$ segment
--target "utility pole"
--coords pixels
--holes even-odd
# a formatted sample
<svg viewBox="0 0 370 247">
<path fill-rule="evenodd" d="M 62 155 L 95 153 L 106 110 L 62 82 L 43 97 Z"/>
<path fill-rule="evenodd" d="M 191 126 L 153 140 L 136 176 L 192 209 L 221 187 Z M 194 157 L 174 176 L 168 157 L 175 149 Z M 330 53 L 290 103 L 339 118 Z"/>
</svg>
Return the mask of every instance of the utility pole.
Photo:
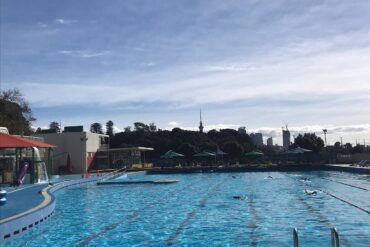
<svg viewBox="0 0 370 247">
<path fill-rule="evenodd" d="M 342 137 L 340 137 L 341 143 L 341 147 L 343 147 L 343 142 Z"/>
</svg>

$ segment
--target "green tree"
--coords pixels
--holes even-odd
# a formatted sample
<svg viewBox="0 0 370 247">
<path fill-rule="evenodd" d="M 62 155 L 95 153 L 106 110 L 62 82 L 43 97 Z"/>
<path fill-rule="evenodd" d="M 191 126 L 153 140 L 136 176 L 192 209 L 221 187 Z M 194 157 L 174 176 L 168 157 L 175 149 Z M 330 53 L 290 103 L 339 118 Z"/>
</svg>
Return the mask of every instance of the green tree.
<svg viewBox="0 0 370 247">
<path fill-rule="evenodd" d="M 102 127 L 103 126 L 99 123 L 95 122 L 96 123 L 91 124 L 90 128 L 90 132 L 99 134 L 103 134 Z"/>
<path fill-rule="evenodd" d="M 300 134 L 295 138 L 295 141 L 293 145 L 295 147 L 299 147 L 311 150 L 316 153 L 317 153 L 323 150 L 324 145 L 324 141 L 319 137 L 316 136 L 315 133 L 304 133 L 304 135 Z"/>
<path fill-rule="evenodd" d="M 212 142 L 203 142 L 205 143 L 201 143 L 199 146 L 199 149 L 202 151 L 206 151 L 215 152 L 217 149 L 217 144 L 216 144 Z"/>
<path fill-rule="evenodd" d="M 134 125 L 135 132 L 136 131 L 141 131 L 148 132 L 149 130 L 149 126 L 143 123 L 139 122 L 135 122 Z"/>
<path fill-rule="evenodd" d="M 239 158 L 244 151 L 243 146 L 238 143 L 234 141 L 230 141 L 226 142 L 221 145 L 221 149 L 228 154 L 231 158 L 235 159 Z"/>
<path fill-rule="evenodd" d="M 28 102 L 27 102 L 22 94 L 19 89 L 15 88 L 7 90 L 3 91 L 0 91 L 0 125 L 8 128 L 10 134 L 23 134 L 28 135 L 33 133 L 31 125 L 36 119 L 34 118 Z"/>
<path fill-rule="evenodd" d="M 131 132 L 131 128 L 133 128 L 131 126 L 127 126 L 125 127 L 124 128 L 124 132 Z"/>
<path fill-rule="evenodd" d="M 348 150 L 352 150 L 352 144 L 350 143 L 346 143 L 345 145 L 344 143 L 344 148 Z"/>
<path fill-rule="evenodd" d="M 179 147 L 174 150 L 182 154 L 189 160 L 191 159 L 193 154 L 197 152 L 198 152 L 197 148 L 193 145 L 189 143 L 182 143 Z"/>
<path fill-rule="evenodd" d="M 55 131 L 55 133 L 60 133 L 61 131 L 60 124 L 56 121 L 54 121 L 49 124 L 49 128 Z"/>
<path fill-rule="evenodd" d="M 151 122 L 149 125 L 149 131 L 152 132 L 156 132 L 157 131 L 157 127 L 154 122 Z"/>
<path fill-rule="evenodd" d="M 334 148 L 338 150 L 341 149 L 341 143 L 339 142 L 335 142 L 334 147 Z"/>
<path fill-rule="evenodd" d="M 109 120 L 106 124 L 106 135 L 109 135 L 110 139 L 114 134 L 113 133 L 113 128 L 114 124 L 113 121 Z"/>
<path fill-rule="evenodd" d="M 358 144 L 352 148 L 352 153 L 363 153 L 367 150 L 365 150 L 365 146 L 363 145 Z"/>
</svg>

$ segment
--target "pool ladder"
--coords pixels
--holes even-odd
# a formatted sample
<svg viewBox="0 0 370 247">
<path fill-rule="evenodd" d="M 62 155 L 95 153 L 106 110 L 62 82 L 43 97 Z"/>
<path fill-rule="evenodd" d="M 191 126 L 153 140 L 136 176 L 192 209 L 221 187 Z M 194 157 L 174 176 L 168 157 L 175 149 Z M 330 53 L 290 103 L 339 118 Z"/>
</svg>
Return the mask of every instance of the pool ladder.
<svg viewBox="0 0 370 247">
<path fill-rule="evenodd" d="M 331 229 L 331 246 L 334 247 L 340 247 L 339 236 L 339 235 L 336 228 L 335 227 Z M 299 243 L 298 232 L 297 228 L 294 228 L 293 231 L 293 239 L 294 247 L 299 247 Z"/>
</svg>

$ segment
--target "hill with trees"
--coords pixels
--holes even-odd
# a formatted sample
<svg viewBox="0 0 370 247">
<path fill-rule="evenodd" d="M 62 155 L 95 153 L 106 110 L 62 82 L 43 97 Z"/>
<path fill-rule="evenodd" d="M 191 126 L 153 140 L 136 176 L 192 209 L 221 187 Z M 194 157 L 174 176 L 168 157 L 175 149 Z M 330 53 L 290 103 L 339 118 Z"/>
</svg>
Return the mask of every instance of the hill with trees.
<svg viewBox="0 0 370 247">
<path fill-rule="evenodd" d="M 115 134 L 111 140 L 111 147 L 113 148 L 139 146 L 153 147 L 154 151 L 147 154 L 153 158 L 158 158 L 166 152 L 170 150 L 184 154 L 189 161 L 194 153 L 205 151 L 210 151 L 215 152 L 218 148 L 229 154 L 229 158 L 236 159 L 240 157 L 245 152 L 253 151 L 254 146 L 252 141 L 248 134 L 242 134 L 237 131 L 232 129 L 212 130 L 206 133 L 201 133 L 197 131 L 192 131 L 175 128 L 170 131 L 166 130 L 157 129 L 154 123 L 147 125 L 136 121 L 133 132 L 130 128 L 125 128 L 125 131 Z"/>
</svg>

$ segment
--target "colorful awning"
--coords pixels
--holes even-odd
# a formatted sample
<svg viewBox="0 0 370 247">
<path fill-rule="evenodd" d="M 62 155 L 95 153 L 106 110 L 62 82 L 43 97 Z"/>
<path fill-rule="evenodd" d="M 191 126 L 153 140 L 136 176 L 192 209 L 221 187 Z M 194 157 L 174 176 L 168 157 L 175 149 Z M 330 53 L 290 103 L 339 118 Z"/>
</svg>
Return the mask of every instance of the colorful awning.
<svg viewBox="0 0 370 247">
<path fill-rule="evenodd" d="M 29 147 L 48 148 L 53 148 L 57 146 L 55 146 L 50 144 L 21 137 L 13 135 L 6 134 L 4 133 L 0 133 L 0 148 L 25 148 Z"/>
</svg>

